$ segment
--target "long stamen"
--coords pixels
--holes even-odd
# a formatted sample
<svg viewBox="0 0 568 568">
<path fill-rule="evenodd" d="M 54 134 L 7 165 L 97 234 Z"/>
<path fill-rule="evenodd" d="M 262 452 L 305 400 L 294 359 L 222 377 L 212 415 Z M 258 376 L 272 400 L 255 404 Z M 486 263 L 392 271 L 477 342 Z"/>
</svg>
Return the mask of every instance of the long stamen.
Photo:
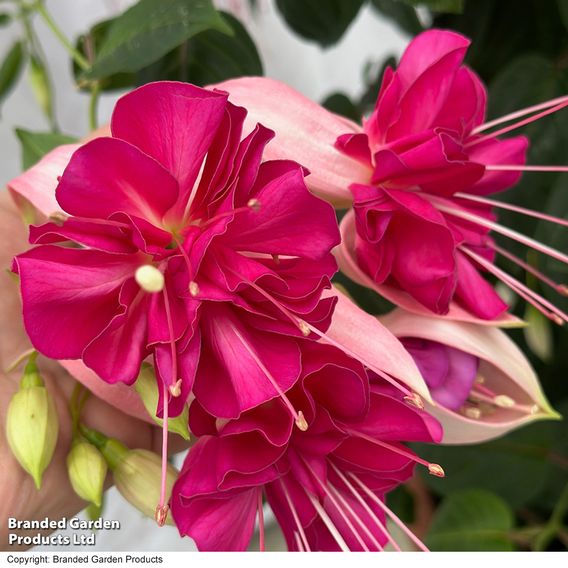
<svg viewBox="0 0 568 568">
<path fill-rule="evenodd" d="M 298 532 L 296 531 L 294 531 L 294 538 L 299 552 L 304 552 L 306 551 L 303 544 L 300 536 Z"/>
<path fill-rule="evenodd" d="M 308 429 L 308 425 L 302 411 L 296 411 L 288 398 L 284 393 L 270 372 L 238 330 L 233 326 L 231 326 L 233 331 L 257 365 L 268 379 L 288 409 L 294 420 L 296 425 L 301 431 L 305 431 Z"/>
<path fill-rule="evenodd" d="M 556 112 L 567 106 L 568 106 L 568 100 L 564 100 L 563 102 L 553 107 L 538 113 L 532 116 L 514 123 L 510 125 L 468 142 L 464 147 L 469 148 L 487 140 L 492 139 L 533 122 L 548 115 Z"/>
<path fill-rule="evenodd" d="M 160 501 L 156 511 L 156 521 L 161 527 L 165 523 L 169 509 L 166 503 L 167 497 L 167 490 L 166 483 L 167 479 L 168 453 L 168 430 L 169 408 L 169 390 L 164 382 L 163 387 L 163 413 L 162 436 L 162 471 L 160 497 Z M 172 383 L 177 385 L 177 374 L 178 370 L 177 361 L 177 351 L 174 338 L 173 321 L 168 296 L 167 287 L 164 286 L 163 291 L 166 317 L 170 339 L 170 343 L 172 362 Z"/>
<path fill-rule="evenodd" d="M 363 433 L 352 430 L 348 430 L 347 433 L 355 437 L 357 437 L 384 448 L 392 452 L 402 456 L 427 468 L 430 474 L 439 477 L 446 477 L 443 468 L 438 464 L 429 462 L 412 453 L 406 449 L 395 446 L 381 440 L 374 438 Z"/>
<path fill-rule="evenodd" d="M 562 325 L 564 321 L 568 323 L 568 315 L 559 309 L 543 297 L 526 286 L 479 255 L 465 247 L 460 247 L 460 250 L 468 255 L 488 271 L 494 275 L 536 308 L 547 317 L 559 325 Z"/>
<path fill-rule="evenodd" d="M 180 242 L 178 238 L 174 238 L 180 252 L 185 262 L 188 273 L 189 278 L 193 278 L 193 272 L 190 259 L 188 255 L 183 246 L 183 243 Z M 196 282 L 190 279 L 189 288 L 190 294 L 196 297 L 199 292 L 199 288 Z"/>
<path fill-rule="evenodd" d="M 550 108 L 568 100 L 568 96 L 565 95 L 545 102 L 518 110 L 493 120 L 480 125 L 472 131 L 473 134 L 477 134 L 498 125 L 524 116 L 531 113 Z"/>
<path fill-rule="evenodd" d="M 470 394 L 475 399 L 483 402 L 487 402 L 495 406 L 502 408 L 509 409 L 528 414 L 534 414 L 539 411 L 537 405 L 526 405 L 518 404 L 514 399 L 507 395 L 495 393 L 495 392 L 483 384 L 476 383 L 473 388 Z"/>
<path fill-rule="evenodd" d="M 290 496 L 288 491 L 284 483 L 280 477 L 279 481 L 282 489 L 295 522 L 302 540 L 303 544 L 304 551 L 311 551 L 311 549 L 306 536 L 304 530 Z"/>
<path fill-rule="evenodd" d="M 346 354 L 361 362 L 378 375 L 394 386 L 412 400 L 411 405 L 423 408 L 425 408 L 419 396 L 411 391 L 403 385 L 374 365 L 368 363 L 362 356 L 355 353 L 326 334 L 322 332 L 317 328 L 309 323 L 305 322 L 308 328 L 325 342 L 337 348 Z"/>
<path fill-rule="evenodd" d="M 383 523 L 379 519 L 356 489 L 347 478 L 339 469 L 336 465 L 330 462 L 330 464 L 334 470 L 352 494 L 358 501 L 386 538 L 396 551 L 401 551 L 399 546 Z"/>
<path fill-rule="evenodd" d="M 531 265 L 515 255 L 493 243 L 487 243 L 487 245 L 501 255 L 508 259 L 515 264 L 519 266 L 534 276 L 539 280 L 546 284 L 559 293 L 563 295 L 568 295 L 568 290 L 566 285 L 557 283 L 546 275 Z"/>
<path fill-rule="evenodd" d="M 508 165 L 504 164 L 498 164 L 494 165 L 485 165 L 485 169 L 488 171 L 514 171 L 541 172 L 568 172 L 568 166 L 552 165 L 518 165 L 512 164 Z"/>
<path fill-rule="evenodd" d="M 245 212 L 249 212 L 251 211 L 256 212 L 260 211 L 261 206 L 261 202 L 256 198 L 252 198 L 248 201 L 246 206 L 240 207 L 217 215 L 209 219 L 199 226 L 202 229 L 206 228 L 212 224 L 213 224 L 221 219 L 234 215 Z"/>
<path fill-rule="evenodd" d="M 379 551 L 383 551 L 384 549 L 363 521 L 348 502 L 334 486 L 330 485 L 329 489 L 341 503 L 350 514 L 351 516 L 360 527 L 369 539 L 377 549 Z M 365 546 L 365 550 L 369 552 L 368 547 Z"/>
<path fill-rule="evenodd" d="M 259 550 L 264 553 L 265 550 L 265 538 L 264 515 L 263 506 L 262 491 L 260 488 L 257 493 L 257 508 L 258 512 L 259 534 Z"/>
<path fill-rule="evenodd" d="M 508 203 L 465 193 L 457 192 L 454 197 L 488 205 L 492 207 L 508 210 L 532 217 L 568 227 L 568 220 L 538 212 Z"/>
<path fill-rule="evenodd" d="M 562 262 L 568 265 L 568 256 L 557 250 L 522 234 L 512 229 L 500 225 L 482 217 L 458 208 L 448 206 L 436 198 L 430 196 L 429 198 L 436 206 L 441 211 L 450 215 L 467 220 L 478 225 L 492 230 L 538 251 Z"/>
<path fill-rule="evenodd" d="M 317 499 L 306 491 L 307 495 L 318 514 L 326 526 L 339 547 L 343 552 L 348 552 L 350 551 L 348 547 L 343 538 L 339 532 L 337 528 Z"/>
<path fill-rule="evenodd" d="M 395 524 L 401 528 L 404 532 L 416 545 L 420 550 L 428 552 L 428 548 L 424 544 L 404 523 L 395 513 L 364 484 L 354 473 L 350 472 L 348 474 L 375 503 L 392 519 Z"/>
<path fill-rule="evenodd" d="M 324 482 L 319 477 L 313 469 L 305 459 L 303 459 L 304 464 L 313 477 L 336 508 L 349 529 L 356 539 L 359 544 L 365 551 L 369 552 L 369 549 L 365 542 L 353 525 L 351 521 L 341 507 L 334 495 L 329 490 Z"/>
</svg>

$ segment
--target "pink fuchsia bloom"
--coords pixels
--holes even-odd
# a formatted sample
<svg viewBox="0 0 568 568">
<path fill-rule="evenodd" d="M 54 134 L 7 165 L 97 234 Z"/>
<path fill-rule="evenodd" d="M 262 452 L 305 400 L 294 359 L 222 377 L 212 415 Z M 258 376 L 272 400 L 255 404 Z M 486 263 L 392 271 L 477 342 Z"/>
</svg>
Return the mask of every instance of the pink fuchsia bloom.
<svg viewBox="0 0 568 568">
<path fill-rule="evenodd" d="M 504 255 L 563 293 L 567 290 L 496 245 L 489 232 L 495 231 L 567 263 L 568 256 L 497 224 L 493 208 L 505 208 L 565 225 L 565 221 L 503 203 L 486 196 L 514 186 L 523 170 L 563 169 L 524 165 L 527 141 L 523 136 L 503 139 L 498 136 L 568 105 L 567 96 L 489 122 L 485 122 L 486 90 L 476 75 L 462 62 L 470 41 L 457 33 L 432 29 L 416 37 L 408 46 L 397 69 L 386 71 L 374 111 L 361 127 L 340 118 L 276 81 L 257 78 L 236 79 L 219 85 L 231 93 L 231 100 L 247 105 L 253 117 L 278 130 L 279 142 L 271 148 L 272 157 L 284 152 L 292 156 L 300 155 L 312 174 L 308 184 L 313 191 L 332 202 L 354 205 L 341 222 L 342 243 L 337 252 L 341 270 L 354 281 L 373 289 L 395 303 L 416 313 L 446 315 L 455 319 L 514 325 L 516 320 L 505 313 L 507 307 L 482 274 L 491 273 L 556 322 L 566 321 L 568 317 L 551 303 L 494 265 L 496 254 Z M 532 113 L 536 114 L 486 135 L 485 130 Z"/>
<path fill-rule="evenodd" d="M 190 451 L 172 494 L 172 514 L 181 534 L 192 537 L 200 550 L 245 550 L 249 545 L 258 515 L 263 550 L 263 497 L 268 501 L 282 529 L 290 550 L 382 550 L 387 542 L 395 543 L 385 526 L 387 515 L 404 527 L 385 503 L 385 494 L 411 476 L 416 463 L 425 464 L 434 475 L 443 475 L 442 467 L 422 461 L 403 445 L 402 441 L 438 441 L 442 435 L 439 424 L 426 413 L 404 403 L 400 392 L 372 374 L 370 384 L 363 366 L 332 347 L 312 344 L 303 351 L 303 376 L 286 395 L 304 409 L 309 428 L 305 431 L 296 429 L 280 400 L 276 399 L 249 411 L 236 420 L 220 423 L 206 413 L 194 401 L 190 413 L 190 423 L 193 431 L 203 436 Z M 405 527 L 418 546 L 424 547 Z"/>
<path fill-rule="evenodd" d="M 414 314 L 401 309 L 397 309 L 379 319 L 400 340 L 415 360 L 428 386 L 434 405 L 427 405 L 428 411 L 439 419 L 444 429 L 443 443 L 474 443 L 489 440 L 535 420 L 560 418 L 548 402 L 529 362 L 513 341 L 501 330 L 495 327 L 481 326 L 471 323 Z"/>
</svg>

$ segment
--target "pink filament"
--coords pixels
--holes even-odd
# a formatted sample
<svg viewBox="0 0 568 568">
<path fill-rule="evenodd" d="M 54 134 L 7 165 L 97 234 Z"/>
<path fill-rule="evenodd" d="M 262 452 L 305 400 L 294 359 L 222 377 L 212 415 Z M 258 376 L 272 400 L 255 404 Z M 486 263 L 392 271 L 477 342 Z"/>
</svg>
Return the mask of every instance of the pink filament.
<svg viewBox="0 0 568 568">
<path fill-rule="evenodd" d="M 257 499 L 258 497 L 257 506 L 258 511 L 259 533 L 259 550 L 264 553 L 265 549 L 265 535 L 264 516 L 262 496 L 262 491 L 263 490 L 259 489 Z"/>
</svg>

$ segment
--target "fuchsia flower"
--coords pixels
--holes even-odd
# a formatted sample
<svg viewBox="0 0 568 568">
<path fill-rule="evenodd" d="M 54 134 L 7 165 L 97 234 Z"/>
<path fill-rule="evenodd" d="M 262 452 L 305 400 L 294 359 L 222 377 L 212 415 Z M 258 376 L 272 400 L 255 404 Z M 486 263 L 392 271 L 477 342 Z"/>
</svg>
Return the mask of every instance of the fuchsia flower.
<svg viewBox="0 0 568 568">
<path fill-rule="evenodd" d="M 385 504 L 385 494 L 412 475 L 415 463 L 425 464 L 433 475 L 444 476 L 442 468 L 436 464 L 428 464 L 402 445 L 401 441 L 440 441 L 441 431 L 439 424 L 427 414 L 404 403 L 401 393 L 372 373 L 368 376 L 362 366 L 333 347 L 313 343 L 302 351 L 303 371 L 300 381 L 287 393 L 288 398 L 306 410 L 307 431 L 296 430 L 281 400 L 275 399 L 245 413 L 239 419 L 218 423 L 194 401 L 190 410 L 191 430 L 202 436 L 190 451 L 172 494 L 172 513 L 181 534 L 192 536 L 200 550 L 245 550 L 250 542 L 258 513 L 263 549 L 263 495 L 267 499 L 282 529 L 290 550 L 381 550 L 388 541 L 396 544 L 385 527 L 385 514 L 394 519 L 419 546 L 424 547 Z"/>
<path fill-rule="evenodd" d="M 353 209 L 341 220 L 342 243 L 337 252 L 340 268 L 350 278 L 373 289 L 399 305 L 419 313 L 431 312 L 460 319 L 514 323 L 514 319 L 504 313 L 508 307 L 481 274 L 491 273 L 556 322 L 567 321 L 568 316 L 538 294 L 494 265 L 496 253 L 504 255 L 563 293 L 567 290 L 496 245 L 489 233 L 495 231 L 567 263 L 568 256 L 497 224 L 493 208 L 505 208 L 565 225 L 564 221 L 485 197 L 513 186 L 524 169 L 560 169 L 524 166 L 528 140 L 521 136 L 501 140 L 499 136 L 568 104 L 567 96 L 485 123 L 486 91 L 478 77 L 462 62 L 470 42 L 467 38 L 450 31 L 429 30 L 416 37 L 408 46 L 396 71 L 389 68 L 385 73 L 374 111 L 361 127 L 328 112 L 283 85 L 269 79 L 247 78 L 223 82 L 220 87 L 230 92 L 232 100 L 247 105 L 253 117 L 278 130 L 279 142 L 271 148 L 271 158 L 284 154 L 301 158 L 313 174 L 307 183 L 315 193 L 341 206 L 353 203 Z M 486 135 L 487 129 L 537 111 L 542 112 Z"/>
<path fill-rule="evenodd" d="M 532 421 L 546 419 L 558 419 L 559 415 L 549 405 L 531 365 L 516 344 L 499 328 L 414 314 L 399 308 L 380 318 L 382 322 L 403 344 L 415 360 L 429 389 L 434 405 L 427 405 L 427 410 L 439 419 L 444 429 L 443 443 L 473 443 L 492 439 Z"/>
</svg>

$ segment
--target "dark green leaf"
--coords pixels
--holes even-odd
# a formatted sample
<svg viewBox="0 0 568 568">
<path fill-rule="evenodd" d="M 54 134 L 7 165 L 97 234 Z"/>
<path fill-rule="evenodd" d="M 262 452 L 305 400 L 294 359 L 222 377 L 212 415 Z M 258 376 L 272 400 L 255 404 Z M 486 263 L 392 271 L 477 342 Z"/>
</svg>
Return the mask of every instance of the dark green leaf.
<svg viewBox="0 0 568 568">
<path fill-rule="evenodd" d="M 79 37 L 75 46 L 78 51 L 90 62 L 99 51 L 114 20 L 106 20 L 98 23 L 90 29 L 88 33 Z M 125 89 L 136 85 L 136 73 L 115 73 L 98 80 L 99 88 L 103 91 L 109 91 Z M 91 88 L 89 82 L 82 79 L 83 71 L 74 60 L 73 65 L 73 72 L 76 82 L 80 88 L 87 91 Z"/>
<path fill-rule="evenodd" d="M 568 29 L 568 0 L 557 0 L 559 11 L 563 22 L 565 27 Z"/>
<path fill-rule="evenodd" d="M 361 122 L 361 114 L 355 104 L 343 93 L 333 93 L 326 98 L 322 103 L 323 106 L 330 111 L 343 116 L 357 122 Z"/>
<path fill-rule="evenodd" d="M 375 8 L 385 17 L 393 21 L 404 31 L 412 35 L 416 35 L 422 31 L 423 27 L 418 18 L 415 8 L 401 0 L 371 0 L 371 4 Z"/>
<path fill-rule="evenodd" d="M 135 72 L 152 63 L 193 36 L 208 29 L 214 29 L 226 33 L 231 33 L 230 27 L 224 22 L 213 6 L 211 0 L 141 0 L 113 21 L 91 69 L 84 74 L 86 79 L 99 79 L 121 72 Z"/>
<path fill-rule="evenodd" d="M 12 21 L 12 17 L 10 14 L 6 13 L 0 13 L 0 27 L 8 25 Z"/>
<path fill-rule="evenodd" d="M 292 30 L 306 39 L 314 41 L 325 47 L 332 45 L 340 39 L 359 12 L 364 0 L 275 0 L 278 9 Z"/>
<path fill-rule="evenodd" d="M 498 494 L 512 506 L 517 507 L 528 502 L 542 490 L 551 467 L 549 455 L 560 422 L 548 421 L 533 424 L 499 439 L 481 444 L 465 446 L 420 446 L 418 452 L 424 459 L 442 465 L 446 473 L 446 477 L 442 479 L 424 473 L 424 481 L 440 495 L 449 495 L 453 492 L 472 487 L 488 490 Z"/>
<path fill-rule="evenodd" d="M 512 551 L 514 547 L 508 536 L 509 531 L 513 528 L 514 521 L 512 512 L 506 503 L 498 496 L 489 492 L 475 489 L 453 494 L 446 498 L 437 511 L 432 525 L 426 539 L 426 544 L 434 551 Z"/>
<path fill-rule="evenodd" d="M 233 31 L 232 35 L 223 34 L 215 30 L 208 30 L 197 35 L 184 44 L 138 74 L 137 80 L 139 84 L 157 80 L 178 80 L 187 81 L 199 85 L 206 85 L 216 83 L 231 78 L 245 76 L 255 76 L 263 74 L 262 64 L 255 45 L 243 25 L 233 16 L 224 12 L 220 12 L 223 18 Z"/>
<path fill-rule="evenodd" d="M 462 13 L 464 9 L 464 0 L 404 0 L 408 3 L 414 5 L 419 5 L 427 7 L 431 12 L 448 13 Z"/>
<path fill-rule="evenodd" d="M 4 59 L 0 67 L 0 102 L 3 100 L 14 86 L 22 69 L 24 61 L 24 54 L 23 47 L 21 42 L 18 42 L 13 45 Z"/>
<path fill-rule="evenodd" d="M 33 132 L 20 129 L 16 129 L 16 134 L 20 141 L 22 150 L 22 166 L 24 170 L 32 166 L 51 150 L 60 145 L 72 143 L 78 141 L 74 138 L 60 133 L 46 132 Z"/>
</svg>

